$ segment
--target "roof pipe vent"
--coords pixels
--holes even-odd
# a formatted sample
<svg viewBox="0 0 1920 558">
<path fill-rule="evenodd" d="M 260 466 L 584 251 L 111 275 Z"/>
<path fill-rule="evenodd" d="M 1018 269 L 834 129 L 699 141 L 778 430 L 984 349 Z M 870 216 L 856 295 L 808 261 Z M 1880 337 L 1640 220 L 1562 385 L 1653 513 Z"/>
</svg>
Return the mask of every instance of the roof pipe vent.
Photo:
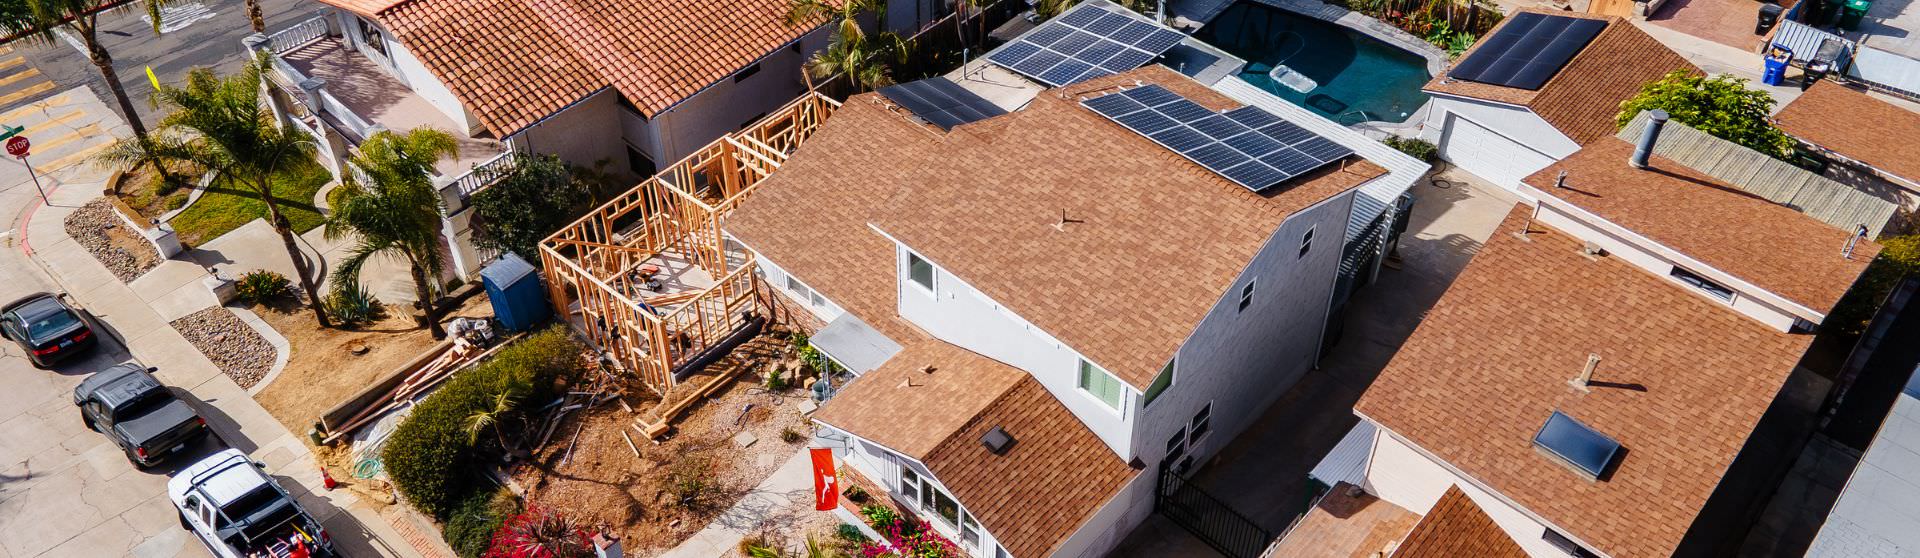
<svg viewBox="0 0 1920 558">
<path fill-rule="evenodd" d="M 1600 355 L 1596 353 L 1590 353 L 1585 365 L 1580 374 L 1569 382 L 1570 385 L 1582 392 L 1587 392 L 1593 375 L 1601 359 Z"/>
<path fill-rule="evenodd" d="M 1648 168 L 1649 160 L 1662 129 L 1670 117 L 1665 110 L 1655 109 L 1648 112 L 1649 120 L 1643 131 L 1629 162 L 1634 168 L 1643 169 Z"/>
</svg>

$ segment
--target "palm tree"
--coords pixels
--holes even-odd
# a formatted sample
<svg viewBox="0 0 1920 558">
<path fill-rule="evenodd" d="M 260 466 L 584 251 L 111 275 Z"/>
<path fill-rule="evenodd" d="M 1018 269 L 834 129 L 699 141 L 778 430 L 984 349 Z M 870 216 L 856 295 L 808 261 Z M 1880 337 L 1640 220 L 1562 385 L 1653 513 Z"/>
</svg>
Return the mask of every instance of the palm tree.
<svg viewBox="0 0 1920 558">
<path fill-rule="evenodd" d="M 256 196 L 264 205 L 268 222 L 280 236 L 308 299 L 308 304 L 322 327 L 332 327 L 322 306 L 313 273 L 304 254 L 299 250 L 291 222 L 282 214 L 273 191 L 274 182 L 290 165 L 311 157 L 315 145 L 297 130 L 280 127 L 272 113 L 260 101 L 262 79 L 270 63 L 264 54 L 235 74 L 222 77 L 207 68 L 196 68 L 189 72 L 184 87 L 162 86 L 153 94 L 157 105 L 171 110 L 160 120 L 157 132 L 147 139 L 119 140 L 98 157 L 110 163 L 128 164 L 148 159 L 158 162 L 184 162 L 213 171 Z"/>
<path fill-rule="evenodd" d="M 140 145 L 144 148 L 149 142 L 149 131 L 139 117 L 116 72 L 111 55 L 98 39 L 98 18 L 101 13 L 126 10 L 139 6 L 147 12 L 157 35 L 162 24 L 160 8 L 174 0 L 141 0 L 137 3 L 112 0 L 17 0 L 0 9 L 0 31 L 38 43 L 50 44 L 60 40 L 55 31 L 63 27 L 71 30 L 104 80 Z M 146 157 L 129 163 L 145 162 L 152 158 Z M 159 169 L 163 176 L 167 172 L 163 164 Z"/>
<path fill-rule="evenodd" d="M 443 202 L 433 183 L 434 165 L 440 157 L 457 154 L 457 141 L 446 132 L 422 127 L 401 134 L 385 131 L 376 133 L 361 145 L 350 161 L 364 171 L 368 184 L 352 178 L 344 183 L 339 204 L 328 219 L 324 233 L 329 240 L 354 236 L 358 240 L 336 269 L 334 281 L 357 281 L 366 262 L 377 254 L 393 254 L 407 260 L 414 285 L 419 324 L 436 339 L 446 337 L 433 304 L 437 279 L 444 264 L 440 232 Z"/>
<path fill-rule="evenodd" d="M 266 28 L 261 7 L 258 0 L 245 0 L 245 6 L 252 30 L 256 33 L 266 33 Z"/>
<path fill-rule="evenodd" d="M 792 0 L 785 21 L 790 26 L 804 25 L 828 17 L 835 20 L 836 29 L 826 50 L 817 53 L 804 64 L 809 75 L 823 79 L 838 74 L 846 74 L 858 89 L 871 89 L 891 83 L 891 71 L 888 64 L 904 64 L 908 59 L 911 47 L 898 34 L 888 31 L 868 34 L 858 19 L 864 13 L 880 14 L 885 12 L 885 0 Z"/>
<path fill-rule="evenodd" d="M 481 433 L 486 430 L 491 429 L 494 433 L 502 451 L 506 451 L 508 445 L 504 438 L 504 434 L 499 426 L 500 421 L 515 410 L 518 400 L 513 394 L 518 392 L 510 390 L 503 390 L 496 395 L 493 406 L 487 409 L 476 411 L 467 417 L 464 428 L 469 436 L 469 444 L 477 445 Z"/>
</svg>

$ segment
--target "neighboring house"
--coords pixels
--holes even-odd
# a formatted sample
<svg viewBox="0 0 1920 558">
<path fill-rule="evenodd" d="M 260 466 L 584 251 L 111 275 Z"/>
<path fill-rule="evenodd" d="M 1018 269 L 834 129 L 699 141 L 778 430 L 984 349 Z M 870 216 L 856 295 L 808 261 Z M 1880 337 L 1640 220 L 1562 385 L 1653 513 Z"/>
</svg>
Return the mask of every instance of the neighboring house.
<svg viewBox="0 0 1920 558">
<path fill-rule="evenodd" d="M 1780 128 L 1832 162 L 1860 170 L 1906 189 L 1900 196 L 1908 200 L 1902 205 L 1913 206 L 1920 197 L 1920 157 L 1916 157 L 1911 138 L 1920 137 L 1920 113 L 1828 80 L 1821 80 L 1775 114 L 1773 119 Z"/>
<path fill-rule="evenodd" d="M 1890 320 L 1887 312 L 1869 329 L 1862 344 L 1877 344 L 1877 349 L 1862 366 L 1864 375 L 1883 373 L 1897 384 L 1904 378 L 1904 386 L 1892 398 L 1890 407 L 1875 407 L 1875 411 L 1888 410 L 1856 464 L 1805 555 L 1809 558 L 1920 558 L 1920 515 L 1914 504 L 1920 501 L 1920 467 L 1915 462 L 1920 453 L 1920 374 L 1916 374 L 1915 362 L 1920 359 L 1920 348 L 1911 341 L 1920 335 L 1920 313 L 1903 312 Z M 1919 303 L 1920 281 L 1910 281 L 1891 296 L 1889 306 Z"/>
<path fill-rule="evenodd" d="M 1354 408 L 1362 421 L 1316 471 L 1338 471 L 1320 482 L 1359 486 L 1380 501 L 1437 523 L 1436 515 L 1466 516 L 1478 529 L 1416 529 L 1396 543 L 1403 557 L 1418 547 L 1483 548 L 1471 556 L 1628 557 L 1726 555 L 1737 546 L 1806 438 L 1826 385 L 1802 365 L 1816 328 L 1880 250 L 1871 238 L 1892 214 L 1893 205 L 1673 122 L 1658 130 L 1645 169 L 1629 164 L 1649 117 L 1642 114 L 1619 134 L 1595 138 L 1577 152 L 1527 177 L 1518 189 L 1536 204 L 1517 204 Z M 1289 536 L 1312 537 L 1317 531 L 1302 526 Z"/>
<path fill-rule="evenodd" d="M 401 131 L 425 126 L 444 130 L 461 139 L 459 155 L 441 162 L 438 180 L 450 208 L 446 236 L 457 240 L 452 264 L 462 275 L 472 273 L 484 257 L 467 246 L 466 200 L 501 172 L 507 150 L 554 155 L 582 168 L 604 164 L 615 175 L 650 176 L 725 134 L 737 130 L 808 90 L 800 70 L 805 56 L 827 45 L 829 29 L 817 23 L 791 26 L 784 22 L 787 0 L 556 2 L 519 0 L 321 0 L 336 9 L 248 44 L 274 54 L 277 110 L 321 141 L 323 161 L 340 176 L 351 148 L 380 128 Z"/>
<path fill-rule="evenodd" d="M 1433 97 L 1424 125 L 1426 139 L 1436 142 L 1442 158 L 1494 184 L 1519 193 L 1522 179 L 1594 142 L 1614 135 L 1620 103 L 1634 96 L 1644 84 L 1675 70 L 1699 72 L 1692 64 L 1622 18 L 1526 7 L 1517 11 L 1497 25 L 1444 74 L 1434 78 L 1423 89 Z"/>
<path fill-rule="evenodd" d="M 1232 79 L 1210 87 L 1157 65 L 1036 92 L 1009 112 L 943 78 L 851 98 L 724 222 L 727 234 L 753 253 L 766 282 L 815 327 L 812 344 L 854 374 L 813 417 L 821 427 L 816 442 L 834 448 L 845 469 L 865 477 L 976 557 L 1102 556 L 1149 514 L 1161 470 L 1186 470 L 1211 457 L 1315 364 L 1350 246 L 1350 221 L 1382 227 L 1383 203 L 1355 210 L 1368 188 L 1395 185 L 1389 203 L 1426 169 L 1417 161 L 1275 97 L 1236 97 L 1258 90 Z M 1256 191 L 1119 123 L 1156 129 L 1151 113 L 1098 113 L 1124 95 L 1162 95 L 1199 104 L 1197 117 L 1220 111 L 1294 133 L 1305 149 L 1348 154 Z M 930 111 L 906 99 L 911 91 L 942 91 L 966 110 Z"/>
</svg>

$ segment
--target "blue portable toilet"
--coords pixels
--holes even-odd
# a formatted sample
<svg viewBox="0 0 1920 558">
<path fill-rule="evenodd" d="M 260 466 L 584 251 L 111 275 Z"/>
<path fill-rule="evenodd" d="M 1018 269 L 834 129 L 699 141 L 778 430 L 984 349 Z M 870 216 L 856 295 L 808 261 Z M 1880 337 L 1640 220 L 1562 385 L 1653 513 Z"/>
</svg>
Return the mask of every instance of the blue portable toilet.
<svg viewBox="0 0 1920 558">
<path fill-rule="evenodd" d="M 480 274 L 496 318 L 506 332 L 525 331 L 546 318 L 550 313 L 547 299 L 536 269 L 516 254 L 506 253 L 484 267 Z"/>
</svg>

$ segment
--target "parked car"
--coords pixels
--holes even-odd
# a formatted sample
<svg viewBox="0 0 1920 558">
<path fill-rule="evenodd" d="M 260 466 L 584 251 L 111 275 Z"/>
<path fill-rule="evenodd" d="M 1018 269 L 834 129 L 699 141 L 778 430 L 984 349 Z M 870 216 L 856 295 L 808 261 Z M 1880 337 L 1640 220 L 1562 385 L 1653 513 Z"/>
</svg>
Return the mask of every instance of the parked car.
<svg viewBox="0 0 1920 558">
<path fill-rule="evenodd" d="M 152 369 L 130 363 L 117 365 L 92 375 L 74 389 L 73 401 L 80 410 L 82 419 L 90 429 L 103 433 L 116 443 L 137 467 L 156 465 L 166 456 L 204 436 L 208 430 L 205 422 L 190 405 L 179 399 L 150 373 Z"/>
<path fill-rule="evenodd" d="M 96 335 L 82 316 L 57 296 L 42 292 L 18 299 L 0 308 L 0 335 L 19 344 L 27 354 L 30 362 L 37 368 L 47 368 L 61 361 L 86 352 L 97 344 Z"/>
<path fill-rule="evenodd" d="M 231 558 L 307 556 L 317 558 L 336 556 L 330 537 L 313 517 L 257 463 L 250 460 L 240 450 L 227 449 L 193 464 L 168 481 L 168 496 L 179 513 L 181 526 L 197 535 L 217 557 Z"/>
</svg>

